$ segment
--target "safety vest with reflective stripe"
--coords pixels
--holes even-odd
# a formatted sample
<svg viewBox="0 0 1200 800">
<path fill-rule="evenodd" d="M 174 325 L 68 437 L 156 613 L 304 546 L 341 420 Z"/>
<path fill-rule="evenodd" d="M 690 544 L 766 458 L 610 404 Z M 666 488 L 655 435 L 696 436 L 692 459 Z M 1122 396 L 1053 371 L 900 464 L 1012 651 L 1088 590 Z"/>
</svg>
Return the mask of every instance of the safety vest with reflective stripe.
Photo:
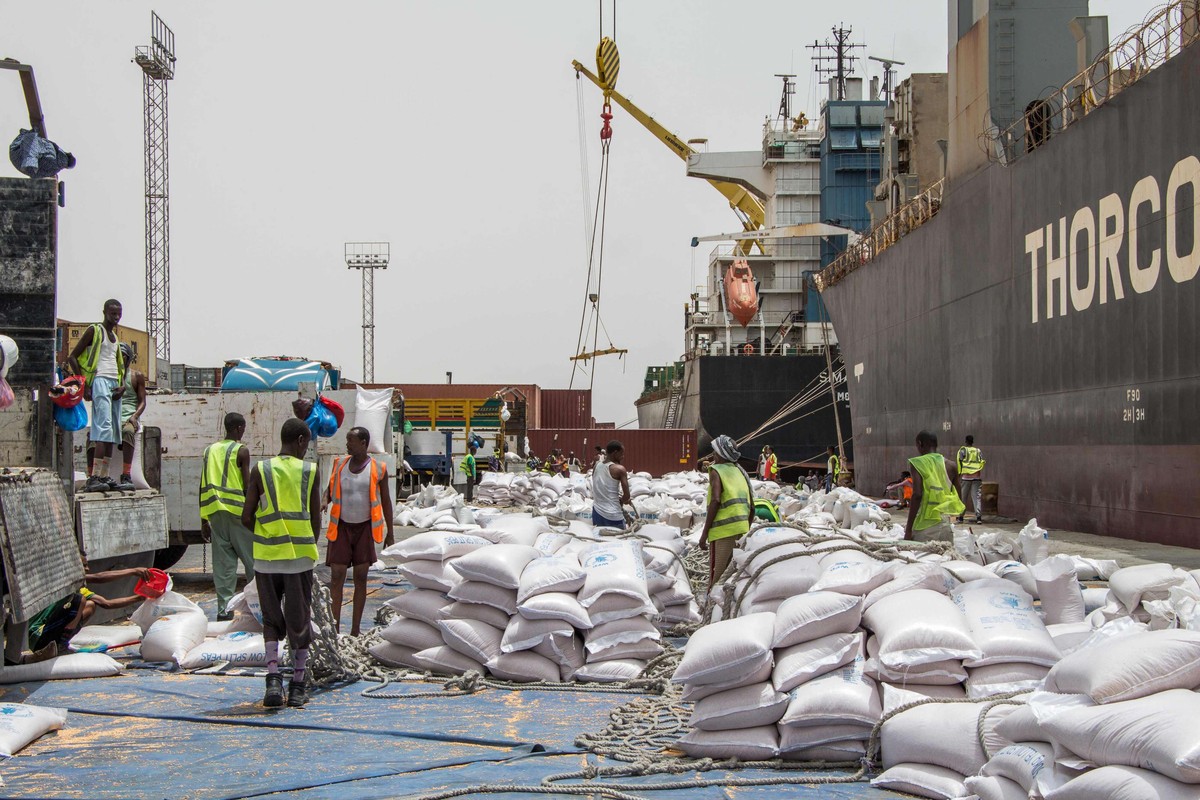
<svg viewBox="0 0 1200 800">
<path fill-rule="evenodd" d="M 752 497 L 749 482 L 742 470 L 736 464 L 720 463 L 710 467 L 719 474 L 721 485 L 721 494 L 717 513 L 707 538 L 711 540 L 740 536 L 748 532 L 752 515 Z M 710 483 L 708 493 L 709 503 L 712 499 L 712 488 Z"/>
<path fill-rule="evenodd" d="M 318 559 L 318 553 L 311 523 L 310 505 L 311 489 L 316 478 L 316 468 L 314 464 L 289 456 L 278 456 L 256 464 L 262 486 L 261 500 L 256 513 L 256 523 L 253 538 L 253 554 L 256 561 L 286 561 L 302 558 Z"/>
<path fill-rule="evenodd" d="M 108 337 L 103 323 L 96 323 L 91 326 L 93 333 L 92 340 L 88 348 L 79 355 L 78 362 L 85 379 L 86 383 L 90 384 L 94 381 L 98 367 L 99 354 L 102 342 Z M 117 336 L 115 357 L 118 375 L 117 385 L 124 385 L 126 367 L 123 354 L 121 350 L 119 337 Z"/>
<path fill-rule="evenodd" d="M 840 476 L 840 458 L 836 455 L 831 455 L 828 459 L 827 470 L 832 475 L 835 483 Z"/>
<path fill-rule="evenodd" d="M 199 500 L 201 519 L 210 519 L 218 510 L 241 516 L 244 506 L 244 484 L 241 471 L 237 465 L 237 454 L 244 445 L 236 441 L 227 439 L 212 444 L 205 449 L 203 456 L 203 472 Z"/>
<path fill-rule="evenodd" d="M 777 458 L 773 452 L 772 454 L 767 455 L 764 462 L 764 480 L 775 480 L 778 476 Z"/>
<path fill-rule="evenodd" d="M 923 490 L 921 504 L 913 525 L 913 531 L 919 531 L 941 523 L 943 514 L 957 516 L 963 513 L 965 508 L 954 489 L 947 472 L 943 455 L 936 453 L 929 453 L 909 459 L 909 463 L 922 478 Z"/>
<path fill-rule="evenodd" d="M 460 463 L 459 469 L 471 478 L 476 478 L 476 460 L 474 455 L 468 453 Z M 549 468 L 549 462 L 547 462 L 547 471 Z"/>
<path fill-rule="evenodd" d="M 371 457 L 370 462 L 370 482 L 369 493 L 371 530 L 374 541 L 381 544 L 384 540 L 385 528 L 384 513 L 378 487 L 380 480 L 386 477 L 386 466 Z M 349 465 L 351 458 L 348 456 L 335 459 L 330 484 L 331 509 L 327 537 L 328 541 L 336 541 L 338 525 L 341 517 L 341 480 L 344 469 Z"/>
<path fill-rule="evenodd" d="M 985 463 L 980 449 L 972 446 L 963 446 L 958 450 L 957 462 L 960 478 L 963 479 L 973 476 L 981 472 Z"/>
</svg>

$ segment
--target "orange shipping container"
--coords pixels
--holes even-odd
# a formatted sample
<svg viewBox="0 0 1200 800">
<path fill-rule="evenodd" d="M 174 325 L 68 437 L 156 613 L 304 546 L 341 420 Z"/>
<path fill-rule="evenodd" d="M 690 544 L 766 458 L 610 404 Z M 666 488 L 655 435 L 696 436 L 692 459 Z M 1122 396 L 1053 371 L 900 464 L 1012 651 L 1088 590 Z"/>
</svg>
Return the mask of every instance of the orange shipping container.
<svg viewBox="0 0 1200 800">
<path fill-rule="evenodd" d="M 583 428 L 579 429 L 537 429 L 529 431 L 530 444 L 536 456 L 543 457 L 553 449 L 559 449 L 565 454 L 573 451 L 588 469 L 594 459 L 595 446 L 605 447 L 614 438 L 623 444 L 625 451 L 624 464 L 633 472 L 647 472 L 657 477 L 667 473 L 696 469 L 695 431 L 690 429 L 613 429 Z"/>
</svg>

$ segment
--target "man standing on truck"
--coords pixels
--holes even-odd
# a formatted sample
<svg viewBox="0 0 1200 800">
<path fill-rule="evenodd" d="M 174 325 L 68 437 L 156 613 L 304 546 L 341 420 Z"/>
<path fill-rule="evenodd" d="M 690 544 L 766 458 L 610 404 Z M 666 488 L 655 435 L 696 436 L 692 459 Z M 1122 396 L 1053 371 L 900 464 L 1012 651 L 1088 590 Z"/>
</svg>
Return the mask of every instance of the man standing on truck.
<svg viewBox="0 0 1200 800">
<path fill-rule="evenodd" d="M 334 626 L 339 632 L 343 592 L 348 567 L 352 567 L 354 585 L 351 636 L 359 636 L 365 603 L 369 567 L 376 562 L 375 544 L 394 544 L 393 509 L 385 464 L 373 458 L 368 452 L 370 432 L 362 427 L 354 427 L 346 434 L 347 457 L 335 458 L 330 481 L 324 497 L 325 503 L 331 505 L 327 536 L 328 542 L 326 563 L 331 569 L 330 585 Z"/>
<path fill-rule="evenodd" d="M 202 534 L 213 546 L 213 577 L 217 600 L 217 617 L 218 621 L 233 619 L 227 607 L 236 590 L 238 561 L 242 564 L 248 582 L 254 580 L 253 537 L 241 523 L 245 505 L 245 493 L 250 474 L 250 452 L 241 442 L 246 426 L 245 418 L 239 413 L 231 412 L 224 416 L 225 438 L 208 446 L 203 453 L 199 501 Z"/>
<path fill-rule="evenodd" d="M 278 662 L 279 637 L 286 635 L 294 660 L 293 675 L 288 687 L 287 705 L 298 708 L 307 702 L 306 667 L 311 639 L 311 604 L 314 567 L 318 557 L 316 539 L 321 523 L 321 517 L 316 464 L 302 460 L 312 439 L 309 429 L 303 421 L 293 418 L 284 422 L 281 431 L 281 448 L 278 456 L 257 463 L 247 483 L 246 500 L 241 519 L 244 527 L 253 532 L 255 579 L 261 605 L 268 672 L 263 703 L 265 707 L 276 708 L 284 704 L 283 685 Z"/>
<path fill-rule="evenodd" d="M 121 425 L 123 466 L 118 488 L 123 491 L 131 491 L 135 489 L 131 475 L 135 446 L 135 438 L 139 428 L 140 418 L 146 407 L 146 375 L 132 366 L 134 359 L 132 346 L 127 343 L 121 343 L 120 347 L 126 368 L 126 376 L 121 401 Z"/>
<path fill-rule="evenodd" d="M 943 456 L 936 452 L 938 444 L 936 436 L 928 431 L 922 431 L 915 437 L 919 456 L 909 459 L 913 474 L 912 494 L 904 538 L 920 541 L 949 541 L 953 538 L 950 526 L 943 521 L 942 514 L 957 516 L 965 510 L 958 496 L 958 484 L 957 471 L 951 476 Z"/>
<path fill-rule="evenodd" d="M 86 329 L 69 355 L 68 363 L 74 374 L 84 375 L 85 381 L 85 398 L 92 400 L 92 422 L 89 439 L 96 444 L 95 456 L 84 491 L 94 492 L 116 489 L 118 484 L 107 476 L 114 446 L 119 442 L 120 409 L 125 383 L 125 361 L 120 349 L 116 328 L 122 316 L 122 304 L 113 298 L 104 303 L 103 321 Z"/>
</svg>

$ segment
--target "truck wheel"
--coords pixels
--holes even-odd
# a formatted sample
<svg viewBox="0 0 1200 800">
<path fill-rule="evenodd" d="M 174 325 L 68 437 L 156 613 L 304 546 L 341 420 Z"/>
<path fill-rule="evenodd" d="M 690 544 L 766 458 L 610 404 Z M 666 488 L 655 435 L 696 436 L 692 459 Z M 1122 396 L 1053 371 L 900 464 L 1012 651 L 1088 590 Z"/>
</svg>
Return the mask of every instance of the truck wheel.
<svg viewBox="0 0 1200 800">
<path fill-rule="evenodd" d="M 183 556 L 188 548 L 188 544 L 174 544 L 162 549 L 155 551 L 153 567 L 164 571 L 175 565 Z"/>
</svg>

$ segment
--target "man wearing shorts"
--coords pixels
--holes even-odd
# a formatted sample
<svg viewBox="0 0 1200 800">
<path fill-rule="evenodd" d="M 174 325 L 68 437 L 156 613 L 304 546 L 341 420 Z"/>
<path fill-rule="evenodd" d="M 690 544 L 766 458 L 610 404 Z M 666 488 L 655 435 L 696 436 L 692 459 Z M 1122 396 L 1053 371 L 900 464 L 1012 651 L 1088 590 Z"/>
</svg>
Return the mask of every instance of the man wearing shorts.
<svg viewBox="0 0 1200 800">
<path fill-rule="evenodd" d="M 364 427 L 354 427 L 347 434 L 346 441 L 348 456 L 335 459 L 324 502 L 331 505 L 326 563 L 331 569 L 331 597 L 334 622 L 339 631 L 344 585 L 348 568 L 353 568 L 352 635 L 359 636 L 366 597 L 368 570 L 376 560 L 375 543 L 382 543 L 389 547 L 394 541 L 392 500 L 388 489 L 386 466 L 368 453 L 370 434 Z"/>
<path fill-rule="evenodd" d="M 125 390 L 125 363 L 116 329 L 122 315 L 122 304 L 113 298 L 104 302 L 104 322 L 95 324 L 85 330 L 70 354 L 68 362 L 73 372 L 85 377 L 85 398 L 92 400 L 92 420 L 90 439 L 96 446 L 91 472 L 84 490 L 92 492 L 117 489 L 117 482 L 108 477 L 110 461 L 114 448 L 120 441 L 121 398 Z"/>
<path fill-rule="evenodd" d="M 592 520 L 593 526 L 625 529 L 625 520 L 624 505 L 631 505 L 630 493 L 626 468 L 622 464 L 624 452 L 622 443 L 616 440 L 608 442 L 605 452 L 606 460 L 597 463 L 593 471 L 592 480 L 593 507 Z"/>
<path fill-rule="evenodd" d="M 134 367 L 134 356 L 131 344 L 121 343 L 120 348 L 126 367 L 126 377 L 121 402 L 121 430 L 123 466 L 118 488 L 123 491 L 131 491 L 136 488 L 132 480 L 132 469 L 135 446 L 135 438 L 140 426 L 140 418 L 146 407 L 146 375 Z"/>
</svg>

